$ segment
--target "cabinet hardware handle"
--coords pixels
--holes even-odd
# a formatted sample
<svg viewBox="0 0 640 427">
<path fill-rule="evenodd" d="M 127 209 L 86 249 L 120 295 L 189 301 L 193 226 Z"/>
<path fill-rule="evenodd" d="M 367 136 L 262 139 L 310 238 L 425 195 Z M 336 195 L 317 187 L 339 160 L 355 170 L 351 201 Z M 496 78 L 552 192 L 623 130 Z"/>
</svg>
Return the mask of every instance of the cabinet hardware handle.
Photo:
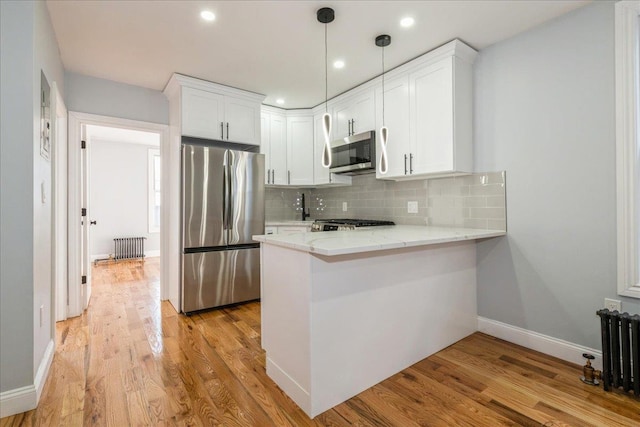
<svg viewBox="0 0 640 427">
<path fill-rule="evenodd" d="M 226 126 L 227 136 L 227 140 L 229 140 L 229 124 L 227 121 Z"/>
<path fill-rule="evenodd" d="M 290 184 L 290 171 L 287 171 L 287 176 L 288 174 L 287 179 L 287 184 Z"/>
<path fill-rule="evenodd" d="M 407 175 L 407 156 L 405 153 L 404 158 L 404 174 Z"/>
<path fill-rule="evenodd" d="M 352 119 L 348 120 L 348 136 L 351 136 L 351 120 Z"/>
<path fill-rule="evenodd" d="M 413 156 L 411 152 L 410 157 L 410 174 L 413 174 L 413 165 L 412 167 L 413 160 Z"/>
<path fill-rule="evenodd" d="M 223 141 L 224 137 L 224 122 L 220 122 L 221 130 L 221 138 Z"/>
<path fill-rule="evenodd" d="M 354 135 L 355 133 L 355 119 L 352 119 L 351 122 L 351 135 Z"/>
<path fill-rule="evenodd" d="M 275 171 L 273 168 L 271 171 L 272 176 L 271 183 L 274 184 L 275 184 Z"/>
<path fill-rule="evenodd" d="M 268 169 L 267 172 L 267 184 L 270 184 L 270 169 Z"/>
</svg>

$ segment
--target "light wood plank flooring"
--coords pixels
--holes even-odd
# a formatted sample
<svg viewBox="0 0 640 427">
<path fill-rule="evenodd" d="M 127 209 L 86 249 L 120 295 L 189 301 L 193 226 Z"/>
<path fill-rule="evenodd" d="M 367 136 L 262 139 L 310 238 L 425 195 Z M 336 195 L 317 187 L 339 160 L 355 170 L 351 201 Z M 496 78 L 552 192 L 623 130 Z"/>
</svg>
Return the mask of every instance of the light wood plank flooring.
<svg viewBox="0 0 640 427">
<path fill-rule="evenodd" d="M 640 426 L 640 400 L 619 392 L 606 393 L 600 388 L 585 385 L 579 381 L 580 367 L 477 333 L 426 359 L 311 420 L 269 379 L 265 372 L 265 354 L 260 348 L 260 304 L 252 303 L 206 312 L 189 317 L 178 315 L 169 303 L 159 301 L 159 259 L 94 267 L 93 294 L 89 308 L 84 315 L 58 324 L 56 354 L 37 410 L 2 419 L 0 426 L 128 426 L 132 425 L 175 426 L 497 426 L 505 425 L 546 426 Z"/>
</svg>

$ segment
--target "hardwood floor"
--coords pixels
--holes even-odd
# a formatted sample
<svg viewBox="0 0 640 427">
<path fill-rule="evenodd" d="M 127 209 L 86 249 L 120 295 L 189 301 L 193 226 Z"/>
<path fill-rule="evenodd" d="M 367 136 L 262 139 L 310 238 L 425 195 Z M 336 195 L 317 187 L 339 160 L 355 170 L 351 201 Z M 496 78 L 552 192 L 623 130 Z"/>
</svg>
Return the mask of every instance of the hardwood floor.
<svg viewBox="0 0 640 427">
<path fill-rule="evenodd" d="M 426 359 L 311 420 L 265 374 L 265 354 L 260 348 L 260 304 L 254 303 L 205 312 L 188 317 L 177 314 L 169 302 L 159 302 L 159 262 L 158 258 L 140 262 L 99 265 L 93 269 L 93 293 L 89 310 L 82 316 L 58 323 L 56 352 L 38 409 L 0 420 L 0 426 L 159 425 L 174 426 L 498 426 L 502 425 L 547 426 L 640 426 L 640 400 L 620 392 L 605 393 L 601 388 L 588 386 L 579 381 L 580 367 L 477 333 Z"/>
</svg>

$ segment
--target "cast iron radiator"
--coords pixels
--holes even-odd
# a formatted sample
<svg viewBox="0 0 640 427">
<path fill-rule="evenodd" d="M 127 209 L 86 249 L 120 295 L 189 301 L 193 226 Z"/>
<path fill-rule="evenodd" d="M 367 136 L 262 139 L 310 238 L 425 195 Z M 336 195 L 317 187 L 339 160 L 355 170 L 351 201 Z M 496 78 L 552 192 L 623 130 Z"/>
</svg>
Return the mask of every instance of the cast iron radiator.
<svg viewBox="0 0 640 427">
<path fill-rule="evenodd" d="M 120 260 L 133 259 L 140 258 L 144 259 L 144 245 L 145 237 L 132 237 L 128 238 L 114 238 L 114 260 Z"/>
<path fill-rule="evenodd" d="M 602 378 L 604 390 L 609 391 L 611 387 L 617 388 L 622 387 L 627 393 L 632 389 L 636 396 L 640 396 L 640 315 L 630 315 L 626 313 L 621 314 L 617 311 L 610 311 L 606 308 L 596 312 L 601 317 L 601 327 L 603 362 Z"/>
</svg>

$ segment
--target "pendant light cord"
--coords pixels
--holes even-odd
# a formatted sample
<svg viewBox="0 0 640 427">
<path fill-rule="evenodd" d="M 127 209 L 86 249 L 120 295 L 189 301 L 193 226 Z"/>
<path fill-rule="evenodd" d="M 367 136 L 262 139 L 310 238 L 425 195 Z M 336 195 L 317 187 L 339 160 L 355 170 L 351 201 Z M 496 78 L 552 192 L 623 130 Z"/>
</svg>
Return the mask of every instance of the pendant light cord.
<svg viewBox="0 0 640 427">
<path fill-rule="evenodd" d="M 385 80 L 385 70 L 384 51 L 385 49 L 383 45 L 382 50 L 382 121 L 383 127 L 385 124 L 385 104 L 384 100 L 385 96 L 385 90 L 384 86 Z"/>
<path fill-rule="evenodd" d="M 325 46 L 325 113 L 329 112 L 328 111 L 327 102 L 328 104 L 328 54 L 327 33 L 327 25 L 325 22 L 325 36 L 324 40 Z"/>
</svg>

